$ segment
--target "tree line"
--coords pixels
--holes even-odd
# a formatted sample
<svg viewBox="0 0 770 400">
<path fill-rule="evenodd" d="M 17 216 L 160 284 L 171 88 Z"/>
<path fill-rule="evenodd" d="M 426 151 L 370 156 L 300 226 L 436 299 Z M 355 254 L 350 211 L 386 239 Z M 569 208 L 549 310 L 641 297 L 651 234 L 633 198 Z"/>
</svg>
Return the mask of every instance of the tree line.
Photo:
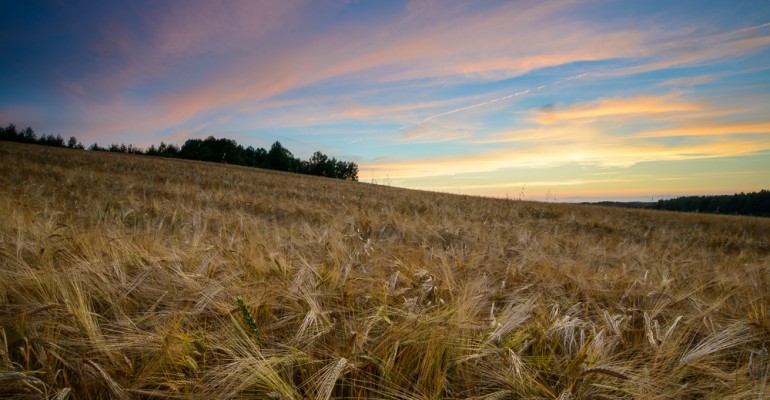
<svg viewBox="0 0 770 400">
<path fill-rule="evenodd" d="M 176 158 L 223 163 L 320 176 L 353 181 L 358 181 L 358 167 L 356 163 L 335 159 L 317 151 L 307 160 L 302 160 L 296 157 L 277 140 L 268 150 L 251 146 L 245 147 L 230 139 L 209 136 L 205 139 L 188 139 L 181 147 L 161 142 L 159 146 L 151 145 L 147 150 L 131 145 L 113 144 L 106 148 L 94 143 L 86 150 L 95 151 L 104 151 L 133 154 Z M 59 135 L 37 135 L 30 126 L 19 131 L 13 123 L 0 128 L 0 140 L 37 144 L 78 149 L 86 149 L 84 145 L 73 136 L 66 140 Z"/>
<path fill-rule="evenodd" d="M 697 212 L 710 213 L 751 215 L 760 216 L 770 216 L 770 190 L 762 190 L 758 192 L 744 193 L 738 193 L 730 195 L 687 196 L 664 200 L 659 200 L 649 208 L 664 210 Z"/>
</svg>

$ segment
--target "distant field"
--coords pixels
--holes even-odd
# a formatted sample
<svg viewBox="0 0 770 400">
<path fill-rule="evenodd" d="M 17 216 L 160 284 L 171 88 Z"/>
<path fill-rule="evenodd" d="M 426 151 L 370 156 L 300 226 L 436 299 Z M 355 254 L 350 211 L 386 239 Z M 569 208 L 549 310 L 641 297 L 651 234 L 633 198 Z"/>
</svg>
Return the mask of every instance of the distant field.
<svg viewBox="0 0 770 400">
<path fill-rule="evenodd" d="M 328 399 L 549 398 L 573 399 L 770 398 L 770 219 L 499 200 L 424 192 L 224 165 L 0 142 L 0 398 L 222 398 Z"/>
</svg>

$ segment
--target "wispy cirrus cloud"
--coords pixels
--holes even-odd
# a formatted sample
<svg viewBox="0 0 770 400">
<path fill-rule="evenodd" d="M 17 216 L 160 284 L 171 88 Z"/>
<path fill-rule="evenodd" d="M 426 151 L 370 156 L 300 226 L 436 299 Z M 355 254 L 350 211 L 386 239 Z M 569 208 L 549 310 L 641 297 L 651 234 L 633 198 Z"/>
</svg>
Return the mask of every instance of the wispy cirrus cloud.
<svg viewBox="0 0 770 400">
<path fill-rule="evenodd" d="M 71 133 L 88 142 L 156 143 L 212 134 L 241 138 L 249 146 L 286 138 L 309 148 L 322 147 L 358 157 L 362 166 L 405 180 L 479 172 L 504 180 L 496 171 L 514 168 L 529 170 L 565 165 L 625 168 L 642 163 L 756 154 L 767 149 L 770 82 L 770 11 L 751 2 L 650 4 L 599 2 L 412 1 L 360 2 L 290 0 L 146 2 L 84 4 L 77 1 L 44 4 L 45 13 L 8 21 L 8 33 L 34 27 L 35 37 L 14 34 L 10 54 L 27 54 L 47 62 L 30 67 L 15 60 L 0 66 L 0 117 L 10 121 L 27 120 L 41 131 Z M 538 182 L 573 182 L 570 186 L 593 185 L 586 177 L 562 177 Z"/>
<path fill-rule="evenodd" d="M 276 45 L 264 44 L 270 56 L 247 49 L 230 64 L 219 69 L 220 73 L 202 76 L 201 80 L 179 92 L 171 92 L 161 96 L 161 106 L 170 120 L 184 121 L 206 110 L 225 108 L 247 102 L 261 101 L 320 81 L 348 76 L 358 80 L 375 82 L 417 79 L 485 79 L 515 76 L 535 69 L 574 61 L 628 55 L 637 35 L 632 33 L 608 33 L 623 38 L 614 40 L 599 32 L 590 24 L 578 21 L 567 23 L 555 29 L 535 29 L 563 9 L 567 3 L 553 3 L 544 4 L 506 5 L 464 14 L 448 11 L 438 15 L 417 11 L 367 26 L 352 24 L 335 27 L 305 41 L 289 38 L 289 42 Z M 187 39 L 166 39 L 163 47 L 173 54 L 189 54 L 191 47 Z M 173 28 L 154 35 L 161 37 L 184 38 L 185 25 L 171 24 Z M 242 37 L 251 37 L 252 32 L 244 31 Z M 220 16 L 215 12 L 210 18 L 215 19 Z M 507 59 L 499 58 L 503 54 L 507 54 Z"/>
<path fill-rule="evenodd" d="M 700 85 L 712 82 L 720 78 L 715 74 L 705 74 L 703 75 L 692 76 L 670 79 L 666 80 L 660 83 L 659 82 L 659 86 L 691 86 Z"/>
<path fill-rule="evenodd" d="M 700 32 L 696 29 L 691 29 L 681 32 L 674 30 L 656 30 L 645 35 L 638 58 L 628 65 L 622 65 L 604 70 L 587 73 L 585 77 L 603 77 L 635 75 L 655 71 L 686 67 L 701 66 L 718 63 L 725 60 L 735 59 L 759 52 L 770 46 L 770 23 L 763 23 L 754 26 L 713 33 L 706 33 Z"/>
<path fill-rule="evenodd" d="M 653 115 L 659 116 L 667 114 L 680 114 L 684 112 L 700 111 L 702 107 L 692 102 L 685 101 L 674 93 L 668 95 L 658 96 L 641 96 L 626 98 L 609 98 L 562 107 L 550 106 L 538 109 L 531 110 L 533 121 L 538 124 L 548 124 L 569 122 L 574 123 L 602 120 L 636 118 Z"/>
<path fill-rule="evenodd" d="M 393 179 L 407 180 L 411 178 L 451 176 L 461 174 L 493 172 L 500 170 L 518 168 L 546 168 L 567 165 L 592 165 L 607 168 L 626 168 L 639 163 L 667 161 L 676 161 L 758 154 L 770 148 L 770 137 L 765 136 L 727 140 L 723 138 L 704 143 L 688 143 L 678 146 L 670 146 L 665 143 L 624 141 L 601 136 L 594 132 L 580 132 L 576 134 L 583 140 L 573 138 L 572 142 L 552 141 L 540 143 L 532 143 L 519 147 L 508 147 L 493 151 L 483 151 L 472 155 L 416 160 L 402 160 L 362 163 L 361 170 L 370 170 L 387 175 Z"/>
<path fill-rule="evenodd" d="M 449 141 L 453 141 L 465 138 L 470 138 L 474 136 L 474 132 L 471 128 L 460 124 L 448 123 L 438 123 L 427 122 L 403 128 L 399 132 L 404 140 L 409 142 L 432 143 L 436 143 Z"/>
<path fill-rule="evenodd" d="M 502 101 L 528 94 L 530 91 L 530 89 L 526 89 L 514 93 L 473 104 L 467 105 L 458 108 L 447 110 L 449 111 L 443 111 L 437 114 L 431 115 L 425 118 L 426 122 L 434 119 L 444 117 L 453 114 L 475 109 L 492 105 Z"/>
<path fill-rule="evenodd" d="M 685 97 L 679 92 L 670 92 L 665 94 L 618 98 L 605 98 L 556 107 L 552 106 L 529 109 L 521 119 L 528 121 L 526 126 L 487 134 L 483 137 L 462 138 L 458 140 L 481 149 L 473 154 L 425 160 L 397 160 L 368 164 L 365 168 L 377 171 L 388 171 L 389 176 L 395 179 L 412 179 L 421 176 L 447 176 L 498 171 L 513 168 L 536 169 L 567 165 L 591 165 L 606 168 L 626 168 L 641 163 L 690 160 L 760 154 L 770 149 L 770 123 L 763 120 L 715 123 L 707 119 L 715 115 L 724 121 L 744 117 L 745 109 L 717 109 L 718 105 Z M 484 149 L 489 143 L 498 145 L 494 150 Z M 666 140 L 677 136 L 677 141 Z"/>
<path fill-rule="evenodd" d="M 299 1 L 274 3 L 268 2 L 233 2 L 221 5 L 205 2 L 169 3 L 146 15 L 137 34 L 122 23 L 104 25 L 101 30 L 103 39 L 95 49 L 111 68 L 96 71 L 78 82 L 68 81 L 69 87 L 78 87 L 83 110 L 106 108 L 130 117 L 121 122 L 115 113 L 109 112 L 111 123 L 97 124 L 101 133 L 119 135 L 129 130 L 142 131 L 178 126 L 205 115 L 227 113 L 228 109 L 261 102 L 319 82 L 346 77 L 361 82 L 380 82 L 422 79 L 449 80 L 453 82 L 494 80 L 518 76 L 537 69 L 580 61 L 631 58 L 649 59 L 638 68 L 659 68 L 665 63 L 680 65 L 752 51 L 767 44 L 766 25 L 708 36 L 705 40 L 709 46 L 694 46 L 694 41 L 702 38 L 677 37 L 666 40 L 667 32 L 648 33 L 640 30 L 610 28 L 586 20 L 565 18 L 575 4 L 568 2 L 529 3 L 507 3 L 484 8 L 462 3 L 429 6 L 409 4 L 403 13 L 394 13 L 382 18 L 315 27 L 311 37 L 301 30 L 288 31 L 288 27 L 302 27 L 316 10 Z M 503 97 L 437 112 L 427 118 L 444 117 L 504 100 Z M 113 96 L 92 101 L 88 96 L 94 87 L 120 89 Z M 330 111 L 340 120 L 362 117 L 350 109 Z M 383 114 L 373 114 L 379 105 L 369 106 L 367 116 L 386 119 L 394 110 L 382 109 Z M 184 86 L 173 88 L 174 76 L 181 67 L 186 77 Z M 162 80 L 168 81 L 169 88 L 137 89 Z M 149 100 L 129 92 L 144 89 L 155 93 Z M 90 119 L 106 119 L 103 112 L 92 112 Z"/>
<path fill-rule="evenodd" d="M 718 123 L 704 121 L 685 124 L 674 128 L 658 130 L 653 130 L 635 134 L 634 137 L 639 138 L 687 137 L 700 136 L 710 137 L 711 136 L 725 136 L 734 135 L 759 134 L 770 135 L 770 122 Z"/>
</svg>

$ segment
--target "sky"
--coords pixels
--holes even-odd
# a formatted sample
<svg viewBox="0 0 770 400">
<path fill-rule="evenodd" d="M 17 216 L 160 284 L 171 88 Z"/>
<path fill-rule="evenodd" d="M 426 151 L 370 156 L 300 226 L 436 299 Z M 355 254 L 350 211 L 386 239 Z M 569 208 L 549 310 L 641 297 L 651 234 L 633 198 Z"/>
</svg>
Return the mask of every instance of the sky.
<svg viewBox="0 0 770 400">
<path fill-rule="evenodd" d="M 0 4 L 0 125 L 32 126 L 37 133 L 76 137 L 86 145 L 122 143 L 145 147 L 162 142 L 182 145 L 187 138 L 227 137 L 247 146 L 268 147 L 277 140 L 303 160 L 316 151 L 358 164 L 360 181 L 433 191 L 548 201 L 651 200 L 680 195 L 750 192 L 770 187 L 770 1 L 383 1 L 304 1 L 300 0 L 198 1 L 62 1 L 10 0 Z"/>
</svg>

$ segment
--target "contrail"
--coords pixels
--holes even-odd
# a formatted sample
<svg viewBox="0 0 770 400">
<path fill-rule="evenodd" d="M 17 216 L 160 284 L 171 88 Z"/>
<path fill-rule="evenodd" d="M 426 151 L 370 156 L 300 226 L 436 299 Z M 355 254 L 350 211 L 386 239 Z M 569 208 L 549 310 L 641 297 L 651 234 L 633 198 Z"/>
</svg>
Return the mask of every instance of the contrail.
<svg viewBox="0 0 770 400">
<path fill-rule="evenodd" d="M 444 112 L 426 117 L 423 121 L 423 123 L 438 118 L 471 109 L 482 107 L 502 101 L 515 97 L 521 96 L 530 93 L 532 89 L 527 89 L 512 94 L 478 103 L 455 109 Z M 564 80 L 557 81 L 550 85 L 541 85 L 533 90 L 538 91 L 546 88 L 549 86 L 555 86 L 571 80 L 580 79 L 589 76 L 586 72 L 581 74 L 577 75 L 563 79 Z"/>
<path fill-rule="evenodd" d="M 497 102 L 502 101 L 529 93 L 531 89 L 528 89 L 512 94 L 497 98 L 483 102 L 463 107 L 455 109 L 438 114 L 427 117 L 423 122 L 426 122 L 436 118 L 475 108 L 481 107 L 492 104 Z"/>
</svg>

